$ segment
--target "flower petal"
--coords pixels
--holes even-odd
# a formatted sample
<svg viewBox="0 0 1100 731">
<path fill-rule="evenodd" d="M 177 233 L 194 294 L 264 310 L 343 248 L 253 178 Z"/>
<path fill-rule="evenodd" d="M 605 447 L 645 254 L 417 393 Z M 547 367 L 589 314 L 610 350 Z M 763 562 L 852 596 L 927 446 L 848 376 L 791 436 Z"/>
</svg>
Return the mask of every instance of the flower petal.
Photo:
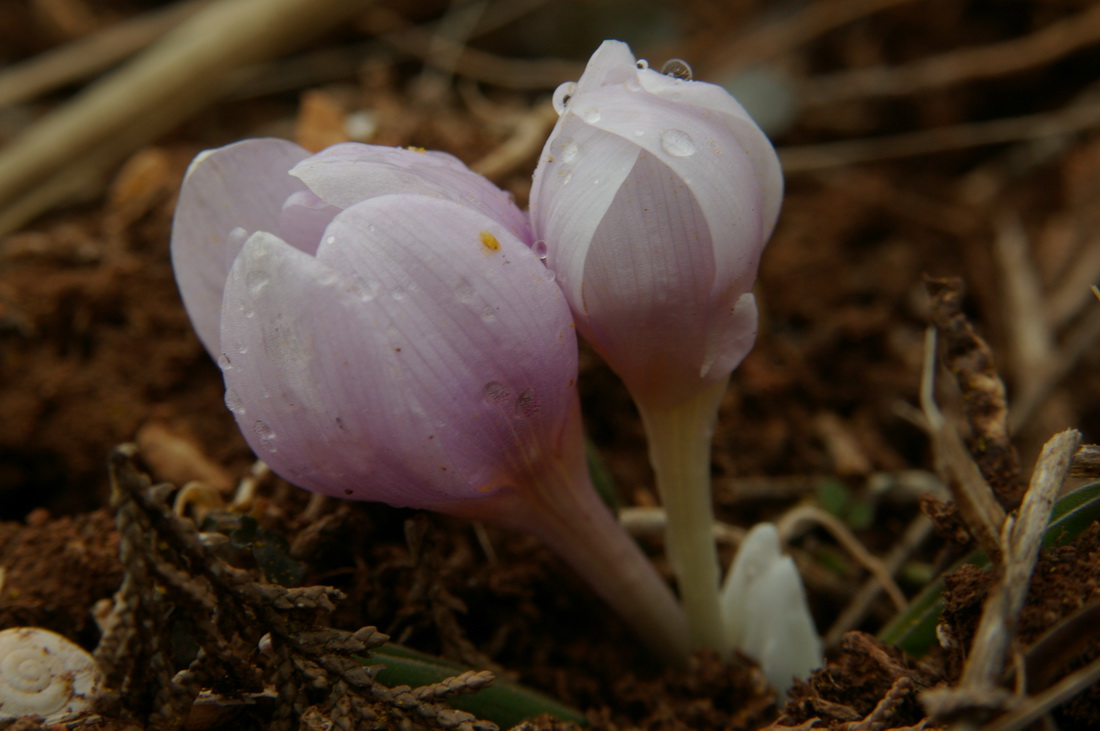
<svg viewBox="0 0 1100 731">
<path fill-rule="evenodd" d="M 285 241 L 305 253 L 312 255 L 316 253 L 324 230 L 341 209 L 328 203 L 309 190 L 301 190 L 294 193 L 287 198 L 280 213 L 278 232 Z"/>
<path fill-rule="evenodd" d="M 234 265 L 227 288 L 221 340 L 232 345 L 223 359 L 228 401 L 252 447 L 278 472 L 299 485 L 326 494 L 438 509 L 510 486 L 518 472 L 541 462 L 544 450 L 555 448 L 575 394 L 576 346 L 565 302 L 537 257 L 503 225 L 459 204 L 416 195 L 393 195 L 364 201 L 337 215 L 326 231 L 316 259 L 267 234 L 255 234 Z"/>
<path fill-rule="evenodd" d="M 359 291 L 370 293 L 387 344 L 399 358 L 401 372 L 421 409 L 436 422 L 451 465 L 480 490 L 493 489 L 509 478 L 498 470 L 506 463 L 514 476 L 541 460 L 540 451 L 556 447 L 574 392 L 577 367 L 576 341 L 568 308 L 549 271 L 507 227 L 463 205 L 423 196 L 393 195 L 369 200 L 347 209 L 328 228 L 317 258 L 348 274 Z"/>
<path fill-rule="evenodd" d="M 526 217 L 509 196 L 484 177 L 472 171 L 456 158 L 445 153 L 351 143 L 343 143 L 328 148 L 304 161 L 290 172 L 302 180 L 312 191 L 332 205 L 343 208 L 375 196 L 400 193 L 417 193 L 463 203 L 505 223 L 515 236 L 530 243 L 530 228 Z"/>
<path fill-rule="evenodd" d="M 615 40 L 605 40 L 594 53 L 588 62 L 582 75 L 575 85 L 574 96 L 610 85 L 624 83 L 637 73 L 636 59 L 628 44 Z"/>
<path fill-rule="evenodd" d="M 640 151 L 635 143 L 587 125 L 571 113 L 560 119 L 545 147 L 535 174 L 531 196 L 531 217 L 535 235 L 548 243 L 547 264 L 557 274 L 559 286 L 564 290 L 575 312 L 583 312 L 581 303 L 586 261 L 594 234 L 621 186 L 635 165 Z"/>
<path fill-rule="evenodd" d="M 340 273 L 268 233 L 260 232 L 249 238 L 232 269 L 226 285 L 222 340 L 232 346 L 219 360 L 226 383 L 226 400 L 251 448 L 278 473 L 301 487 L 333 496 L 377 500 L 396 505 L 428 506 L 448 493 L 462 494 L 465 486 L 458 472 L 447 474 L 441 444 L 432 438 L 434 427 L 427 416 L 417 411 L 394 357 L 382 339 L 371 336 L 378 324 L 374 310 L 365 306 Z"/>
<path fill-rule="evenodd" d="M 310 153 L 286 140 L 258 139 L 244 141 L 201 153 L 192 163 L 183 182 L 173 223 L 171 249 L 173 266 L 183 301 L 201 341 L 214 358 L 221 352 L 219 332 L 222 294 L 228 272 L 247 236 L 258 230 L 277 231 L 283 201 L 294 192 L 304 189 L 304 185 L 286 172 Z"/>
<path fill-rule="evenodd" d="M 711 318 L 711 288 L 715 275 L 714 255 L 706 220 L 694 197 L 663 162 L 643 152 L 594 233 L 585 263 L 580 322 L 583 333 L 603 355 L 611 354 L 618 373 L 633 393 L 666 392 L 675 384 L 682 383 L 696 389 L 707 336 L 704 324 Z M 676 347 L 669 347 L 670 332 L 676 334 Z"/>
<path fill-rule="evenodd" d="M 766 208 L 753 165 L 726 117 L 696 111 L 672 101 L 619 85 L 575 97 L 575 109 L 597 110 L 598 115 L 590 115 L 585 122 L 588 126 L 632 143 L 664 163 L 696 200 L 705 218 L 714 251 L 716 278 L 711 282 L 710 291 L 716 293 L 732 287 L 740 293 L 747 291 L 755 277 L 760 254 L 766 239 L 766 216 L 777 213 Z M 677 81 L 686 86 L 700 82 Z"/>
</svg>

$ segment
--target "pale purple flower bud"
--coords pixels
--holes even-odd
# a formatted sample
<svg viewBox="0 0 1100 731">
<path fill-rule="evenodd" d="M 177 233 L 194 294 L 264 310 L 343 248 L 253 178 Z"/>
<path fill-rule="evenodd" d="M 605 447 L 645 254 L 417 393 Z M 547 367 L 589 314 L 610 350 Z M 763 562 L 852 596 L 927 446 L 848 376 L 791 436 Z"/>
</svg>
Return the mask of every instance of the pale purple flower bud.
<svg viewBox="0 0 1100 731">
<path fill-rule="evenodd" d="M 337 213 L 360 201 L 386 194 L 413 193 L 463 203 L 499 221 L 514 235 L 530 243 L 528 219 L 507 194 L 447 153 L 349 143 L 335 145 L 314 155 L 287 140 L 254 138 L 202 153 L 191 164 L 181 191 L 172 232 L 172 261 L 187 310 L 206 349 L 217 359 L 222 351 L 219 335 L 222 292 L 229 269 L 247 238 L 258 230 L 271 233 L 306 254 L 316 253 L 324 230 Z"/>
<path fill-rule="evenodd" d="M 576 387 L 577 349 L 572 316 L 552 274 L 530 249 L 526 219 L 505 194 L 449 156 L 345 144 L 311 157 L 286 142 L 258 141 L 229 146 L 197 158 L 185 180 L 173 232 L 173 258 L 181 291 L 197 329 L 224 371 L 227 403 L 251 447 L 273 470 L 299 486 L 331 496 L 435 510 L 531 532 L 547 542 L 668 659 L 684 658 L 687 645 L 686 621 L 669 590 L 597 496 L 588 477 Z"/>
<path fill-rule="evenodd" d="M 751 292 L 761 252 L 776 220 L 783 192 L 778 158 L 764 134 L 726 91 L 715 85 L 665 75 L 637 61 L 624 43 L 608 40 L 595 52 L 579 82 L 564 84 L 554 96 L 560 117 L 545 147 L 535 175 L 530 204 L 535 238 L 546 242 L 548 265 L 556 272 L 581 331 L 639 398 L 679 400 L 726 377 L 748 352 L 755 337 L 756 311 Z"/>
</svg>

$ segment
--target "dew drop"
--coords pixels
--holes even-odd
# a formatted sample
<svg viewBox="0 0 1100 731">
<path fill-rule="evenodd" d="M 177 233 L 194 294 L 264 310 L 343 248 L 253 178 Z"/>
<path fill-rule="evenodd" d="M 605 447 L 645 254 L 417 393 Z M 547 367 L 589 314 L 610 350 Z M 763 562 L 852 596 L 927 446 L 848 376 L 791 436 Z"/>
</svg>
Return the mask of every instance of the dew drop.
<svg viewBox="0 0 1100 731">
<path fill-rule="evenodd" d="M 233 389 L 227 389 L 224 396 L 224 400 L 227 407 L 231 412 L 237 415 L 243 415 L 246 410 L 244 405 L 238 394 Z"/>
<path fill-rule="evenodd" d="M 660 136 L 660 143 L 663 150 L 669 154 L 676 157 L 686 157 L 696 153 L 696 146 L 694 141 L 690 135 L 680 130 L 674 129 L 669 129 L 662 132 Z"/>
<path fill-rule="evenodd" d="M 571 140 L 568 140 L 561 145 L 561 149 L 560 158 L 562 163 L 570 163 L 574 161 L 578 155 L 579 149 L 575 141 Z"/>
<path fill-rule="evenodd" d="M 263 271 L 249 270 L 246 275 L 246 285 L 249 291 L 252 296 L 259 296 L 269 283 L 269 277 Z"/>
<path fill-rule="evenodd" d="M 636 67 L 641 70 L 645 70 L 649 68 L 649 62 L 645 59 L 638 59 L 636 62 Z"/>
<path fill-rule="evenodd" d="M 516 400 L 515 407 L 516 414 L 528 417 L 534 417 L 539 411 L 539 404 L 533 388 L 528 388 L 523 391 Z"/>
<path fill-rule="evenodd" d="M 588 107 L 583 113 L 582 117 L 584 121 L 590 124 L 594 124 L 600 121 L 602 114 L 596 107 Z"/>
<path fill-rule="evenodd" d="M 325 238 L 325 244 L 329 246 L 334 245 L 336 241 L 336 237 L 331 235 Z"/>
<path fill-rule="evenodd" d="M 545 240 L 539 239 L 534 242 L 532 246 L 532 250 L 539 260 L 546 261 L 548 254 L 548 246 Z"/>
<path fill-rule="evenodd" d="M 395 300 L 400 301 L 406 299 L 408 293 L 403 289 L 399 288 L 395 288 L 391 293 L 391 297 Z"/>
<path fill-rule="evenodd" d="M 468 303 L 475 297 L 475 290 L 472 284 L 465 278 L 461 278 L 454 288 L 455 295 L 459 302 Z"/>
<path fill-rule="evenodd" d="M 498 381 L 491 381 L 485 385 L 483 390 L 486 399 L 491 405 L 501 406 L 505 405 L 510 399 L 510 390 L 503 384 Z"/>
<path fill-rule="evenodd" d="M 376 298 L 381 289 L 381 284 L 375 280 L 370 280 L 362 282 L 358 288 L 358 296 L 362 302 L 369 302 Z"/>
<path fill-rule="evenodd" d="M 275 443 L 276 435 L 274 431 L 268 424 L 263 421 L 257 420 L 253 426 L 253 431 L 259 439 L 261 444 L 269 453 L 273 453 L 277 451 Z"/>
<path fill-rule="evenodd" d="M 554 282 L 556 278 L 556 274 L 553 270 L 548 267 L 546 267 L 543 272 L 543 278 L 548 282 Z"/>
<path fill-rule="evenodd" d="M 222 353 L 217 359 L 217 363 L 220 368 L 224 371 L 232 369 L 231 361 L 226 353 Z"/>
<path fill-rule="evenodd" d="M 491 322 L 495 320 L 496 316 L 494 308 L 490 306 L 486 306 L 481 313 L 481 317 L 483 321 L 487 322 Z"/>
<path fill-rule="evenodd" d="M 564 114 L 568 106 L 568 104 L 576 89 L 576 82 L 565 82 L 557 87 L 552 98 L 552 106 L 559 116 Z"/>
<path fill-rule="evenodd" d="M 238 353 L 243 355 L 247 353 L 249 349 L 246 343 L 240 340 L 235 340 L 234 343 L 235 348 Z"/>
<path fill-rule="evenodd" d="M 243 246 L 249 235 L 246 229 L 239 227 L 234 227 L 229 233 L 227 239 L 227 243 L 230 250 L 238 249 Z"/>
<path fill-rule="evenodd" d="M 567 184 L 571 181 L 572 177 L 572 171 L 566 171 L 562 177 L 561 183 L 563 186 Z"/>
<path fill-rule="evenodd" d="M 660 69 L 661 73 L 675 78 L 687 81 L 691 81 L 693 77 L 693 72 L 689 64 L 683 60 L 678 58 L 673 58 L 665 62 Z"/>
</svg>

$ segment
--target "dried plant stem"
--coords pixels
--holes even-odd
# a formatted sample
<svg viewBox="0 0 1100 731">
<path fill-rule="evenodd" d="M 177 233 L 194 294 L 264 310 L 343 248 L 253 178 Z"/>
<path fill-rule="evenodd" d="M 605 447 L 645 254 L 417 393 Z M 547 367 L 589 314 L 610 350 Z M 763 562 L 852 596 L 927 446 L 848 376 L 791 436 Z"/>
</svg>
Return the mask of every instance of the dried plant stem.
<svg viewBox="0 0 1100 731">
<path fill-rule="evenodd" d="M 107 27 L 95 33 L 0 71 L 0 107 L 13 105 L 30 100 L 64 85 L 85 79 L 138 51 L 211 2 L 211 0 L 186 0 L 161 9 L 147 12 Z"/>
<path fill-rule="evenodd" d="M 983 611 L 958 687 L 927 692 L 922 698 L 930 713 L 937 718 L 958 719 L 964 724 L 970 724 L 976 716 L 1002 708 L 1009 694 L 998 685 L 1009 649 L 1015 637 L 1016 625 L 1030 586 L 1030 580 L 1054 502 L 1068 472 L 1075 453 L 1081 441 L 1080 432 L 1068 430 L 1056 435 L 1046 443 L 1039 457 L 1018 515 L 1006 518 L 1000 532 L 1003 559 L 999 575 L 984 604 Z"/>
<path fill-rule="evenodd" d="M 1057 137 L 1096 127 L 1100 122 L 1100 104 L 1091 101 L 1072 103 L 1056 111 L 995 120 L 927 129 L 894 135 L 788 147 L 779 150 L 784 173 L 788 175 L 820 171 L 862 163 L 952 151 L 982 146 Z"/>
<path fill-rule="evenodd" d="M 220 0 L 186 20 L 151 48 L 123 68 L 94 85 L 70 103 L 35 124 L 0 153 L 0 200 L 12 202 L 12 209 L 0 214 L 0 232 L 10 231 L 72 193 L 73 162 L 81 160 L 89 150 L 88 169 L 75 176 L 84 181 L 99 174 L 220 95 L 225 90 L 220 80 L 236 68 L 276 55 L 360 10 L 370 0 Z"/>
<path fill-rule="evenodd" d="M 687 401 L 672 406 L 648 404 L 637 399 L 648 440 L 650 461 L 654 469 L 658 491 L 667 515 L 666 545 L 670 561 L 678 580 L 680 594 L 688 619 L 693 646 L 728 651 L 723 634 L 719 600 L 719 562 L 711 527 L 714 522 L 711 488 L 710 461 L 713 431 L 720 400 L 729 379 L 723 379 Z"/>
<path fill-rule="evenodd" d="M 829 532 L 840 545 L 861 565 L 870 573 L 889 597 L 899 611 L 903 611 L 907 604 L 904 594 L 894 581 L 891 574 L 882 561 L 873 555 L 844 523 L 821 508 L 814 505 L 805 504 L 796 506 L 785 513 L 775 524 L 782 543 L 787 544 L 803 525 L 819 525 Z"/>
<path fill-rule="evenodd" d="M 922 375 L 921 403 L 932 441 L 937 470 L 941 473 L 972 536 L 992 560 L 999 558 L 1001 547 L 998 534 L 1006 513 L 997 501 L 954 426 L 944 418 L 936 405 L 934 397 L 934 375 L 936 368 L 936 330 L 930 327 L 926 333 L 925 353 L 926 359 Z"/>
<path fill-rule="evenodd" d="M 907 96 L 924 90 L 947 87 L 970 81 L 1000 76 L 1048 63 L 1100 40 L 1100 6 L 1094 6 L 1075 15 L 1048 25 L 1031 34 L 992 44 L 959 49 L 898 67 L 878 67 L 841 72 L 817 79 L 803 91 L 802 101 L 806 104 L 834 103 L 862 96 Z"/>
<path fill-rule="evenodd" d="M 852 598 L 823 637 L 826 646 L 836 646 L 843 634 L 859 625 L 869 609 L 885 586 L 873 575 L 863 585 Z M 919 513 L 910 523 L 907 529 L 882 561 L 886 571 L 891 577 L 926 539 L 932 533 L 933 523 L 925 516 Z"/>
</svg>

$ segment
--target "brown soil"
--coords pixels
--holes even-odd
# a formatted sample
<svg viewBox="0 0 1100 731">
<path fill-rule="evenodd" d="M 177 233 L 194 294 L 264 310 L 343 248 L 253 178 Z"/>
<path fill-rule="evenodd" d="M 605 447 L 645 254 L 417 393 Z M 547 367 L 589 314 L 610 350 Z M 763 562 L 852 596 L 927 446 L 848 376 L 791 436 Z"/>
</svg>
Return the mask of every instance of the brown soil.
<svg viewBox="0 0 1100 731">
<path fill-rule="evenodd" d="M 664 31 L 634 47 L 640 57 L 685 57 L 705 80 L 733 66 L 736 54 L 772 61 L 812 100 L 775 139 L 790 167 L 783 213 L 760 273 L 761 328 L 756 348 L 734 375 L 715 439 L 714 476 L 719 518 L 738 527 L 777 517 L 799 502 L 821 504 L 847 522 L 873 554 L 885 557 L 919 512 L 918 497 L 935 469 L 933 450 L 916 414 L 929 306 L 922 275 L 960 277 L 965 284 L 964 312 L 990 346 L 1020 421 L 1012 437 L 1027 476 L 1043 441 L 1068 426 L 1082 430 L 1085 443 L 1100 442 L 1100 359 L 1096 310 L 1086 287 L 1100 279 L 1095 233 L 1100 223 L 1100 139 L 1091 127 L 1066 123 L 1066 110 L 1095 80 L 1100 44 L 1044 35 L 1046 54 L 1001 46 L 1061 23 L 1087 29 L 1097 24 L 1088 2 L 918 0 L 829 26 L 837 11 L 872 3 L 807 3 L 823 12 L 802 41 L 772 38 L 773 52 L 729 43 L 762 23 L 797 31 L 796 17 L 774 17 L 769 3 L 691 0 L 640 20 Z M 92 609 L 118 589 L 122 578 L 106 463 L 114 446 L 139 439 L 145 467 L 156 480 L 181 485 L 196 478 L 225 490 L 249 473 L 253 459 L 223 402 L 222 378 L 190 329 L 170 271 L 168 238 L 176 191 L 188 162 L 200 149 L 263 134 L 287 134 L 315 147 L 339 139 L 347 113 L 372 109 L 377 128 L 370 142 L 444 149 L 471 163 L 494 150 L 513 133 L 505 120 L 546 106 L 549 88 L 523 92 L 486 85 L 475 91 L 460 70 L 455 83 L 426 93 L 419 62 L 394 46 L 367 39 L 399 24 L 379 6 L 296 56 L 294 64 L 268 68 L 249 86 L 134 153 L 90 199 L 49 212 L 0 241 L 0 522 L 0 625 L 49 627 L 92 649 L 101 636 Z M 410 647 L 519 680 L 583 711 L 593 729 L 756 729 L 768 727 L 879 729 L 918 727 L 926 718 L 919 691 L 957 681 L 990 580 L 989 573 L 966 567 L 948 582 L 946 626 L 957 643 L 918 659 L 882 645 L 872 637 L 897 611 L 884 597 L 828 649 L 829 664 L 780 705 L 746 657 L 728 661 L 701 652 L 688 672 L 663 671 L 549 552 L 531 539 L 450 519 L 364 504 L 308 504 L 309 496 L 277 479 L 266 479 L 251 513 L 261 526 L 288 539 L 290 556 L 305 563 L 300 585 L 332 585 L 346 594 L 326 623 L 351 631 L 370 624 Z M 655 505 L 641 427 L 627 395 L 608 369 L 586 352 L 580 380 L 589 431 L 626 503 Z M 1100 537 L 1092 530 L 1078 541 L 1043 554 L 1019 628 L 1019 653 L 1100 599 Z M 111 25 L 159 3 L 16 0 L 0 6 L 0 62 L 13 63 Z M 547 9 L 471 44 L 504 57 L 585 57 L 599 38 L 633 32 L 615 21 L 635 12 L 632 4 L 564 2 L 554 23 Z M 800 533 L 794 544 L 821 631 L 835 623 L 868 574 L 822 529 Z M 934 535 L 905 560 L 897 581 L 914 596 L 960 549 Z M 1041 645 L 1030 661 L 1046 686 L 1100 655 L 1093 628 L 1073 653 Z M 982 122 L 1039 113 L 1063 122 L 1061 133 L 991 144 Z M 0 112 L 0 142 L 71 97 L 68 89 Z M 1060 729 L 1100 725 L 1100 692 L 1094 687 L 1055 712 Z M 533 147 L 496 179 L 524 202 L 538 151 Z M 903 68 L 878 90 L 832 77 L 850 69 Z M 444 15 L 445 2 L 384 3 L 415 24 Z M 864 147 L 834 148 L 830 164 L 810 171 L 808 145 L 876 137 Z M 905 134 L 947 127 L 940 151 L 909 155 Z M 963 398 L 946 376 L 937 397 L 948 416 L 962 414 Z M 269 85 L 289 68 L 305 69 L 306 80 Z M 985 46 L 1004 50 L 979 59 L 950 55 Z M 930 56 L 947 58 L 942 74 L 917 65 Z M 125 727 L 121 720 L 106 709 L 102 728 Z M 566 29 L 598 27 L 591 41 Z M 661 545 L 653 540 L 645 545 L 662 567 Z M 252 728 L 238 717 L 216 728 Z M 546 718 L 528 728 L 555 728 Z M 262 713 L 247 722 L 265 728 Z"/>
</svg>

